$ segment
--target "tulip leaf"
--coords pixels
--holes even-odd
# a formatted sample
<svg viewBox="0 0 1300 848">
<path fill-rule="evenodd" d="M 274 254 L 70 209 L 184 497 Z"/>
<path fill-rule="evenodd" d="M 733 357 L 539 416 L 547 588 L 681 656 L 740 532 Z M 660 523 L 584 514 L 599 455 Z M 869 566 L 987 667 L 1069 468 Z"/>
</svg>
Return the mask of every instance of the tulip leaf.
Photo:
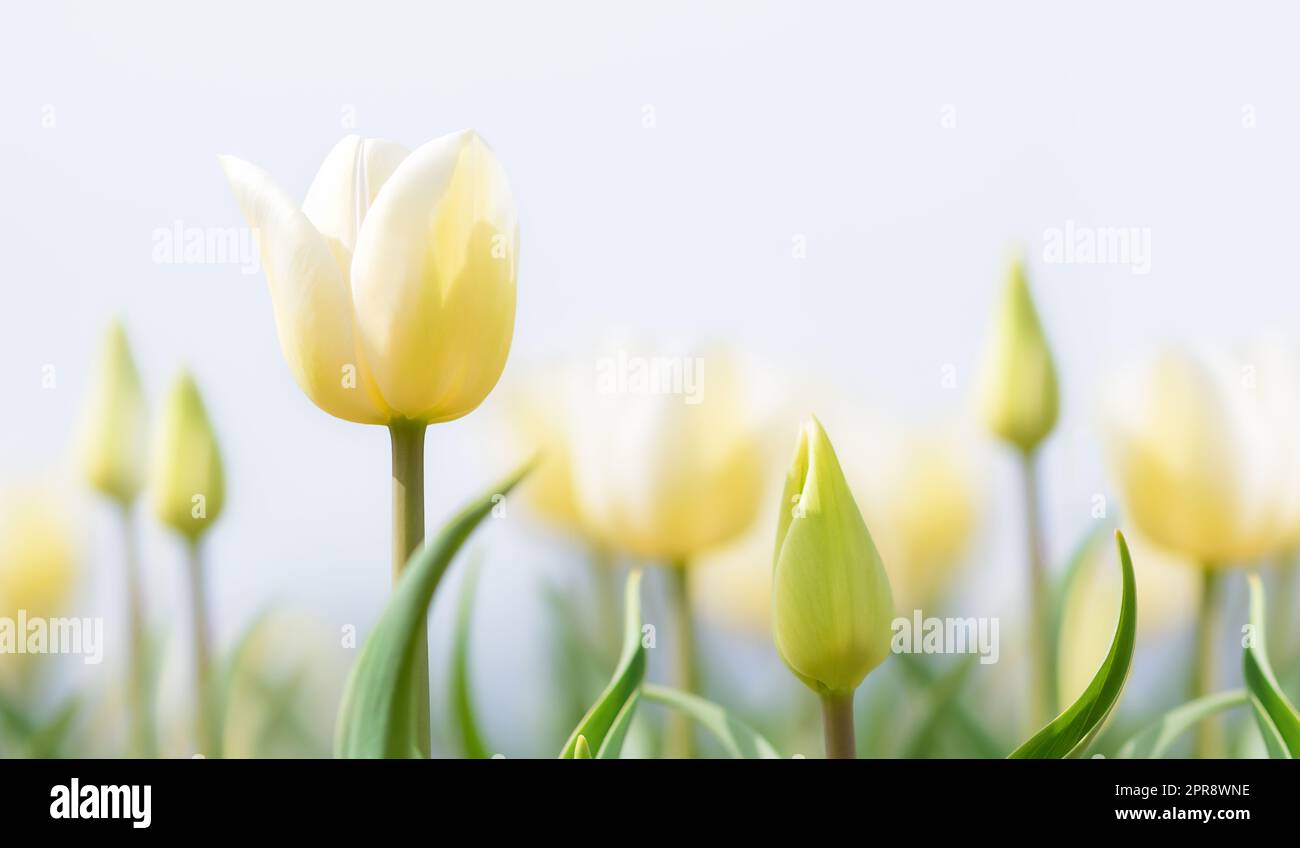
<svg viewBox="0 0 1300 848">
<path fill-rule="evenodd" d="M 1069 757 L 1081 753 L 1095 736 L 1119 700 L 1131 665 L 1136 635 L 1136 593 L 1133 566 L 1123 534 L 1115 532 L 1122 574 L 1122 594 L 1118 621 L 1109 652 L 1091 683 L 1073 704 L 1012 753 L 1011 758 L 1053 759 Z"/>
<path fill-rule="evenodd" d="M 943 672 L 925 694 L 928 708 L 925 719 L 919 723 L 904 751 L 903 757 L 907 759 L 920 759 L 928 757 L 938 737 L 941 728 L 953 713 L 953 709 L 970 674 L 978 663 L 979 656 L 970 654 Z"/>
<path fill-rule="evenodd" d="M 955 699 L 949 702 L 948 708 L 956 730 L 972 745 L 977 756 L 983 758 L 998 758 L 1006 748 L 996 740 L 991 733 L 960 699 Z M 892 662 L 896 662 L 917 688 L 925 692 L 945 684 L 943 680 L 920 656 L 907 653 L 896 654 Z"/>
<path fill-rule="evenodd" d="M 416 716 L 413 708 L 414 656 L 419 640 L 427 638 L 424 623 L 427 611 L 442 575 L 464 542 L 504 495 L 526 475 L 531 465 L 526 465 L 471 502 L 411 556 L 380 619 L 364 645 L 346 683 L 336 728 L 335 755 L 344 758 L 402 758 L 420 756 L 416 736 Z"/>
<path fill-rule="evenodd" d="M 776 759 L 781 758 L 775 748 L 757 732 L 719 705 L 698 696 L 672 688 L 647 684 L 642 687 L 642 694 L 649 700 L 655 701 L 684 713 L 711 732 L 733 759 Z"/>
<path fill-rule="evenodd" d="M 1163 757 L 1171 745 L 1184 733 L 1201 721 L 1215 714 L 1247 702 L 1247 693 L 1243 690 L 1232 690 L 1202 697 L 1183 704 L 1165 713 L 1141 730 L 1126 742 L 1115 756 L 1121 759 L 1155 759 Z"/>
<path fill-rule="evenodd" d="M 460 590 L 453 647 L 451 690 L 452 711 L 454 715 L 462 753 L 466 758 L 485 759 L 491 757 L 476 718 L 469 676 L 469 659 L 470 633 L 475 595 L 483 559 L 475 550 L 468 559 Z"/>
<path fill-rule="evenodd" d="M 642 639 L 642 626 L 640 596 L 641 572 L 633 571 L 628 578 L 625 593 L 625 615 L 622 652 L 613 676 L 597 700 L 583 717 L 569 738 L 560 755 L 561 759 L 574 758 L 578 737 L 583 736 L 591 747 L 604 754 L 604 744 L 607 736 L 615 735 L 619 747 L 631 714 L 620 716 L 630 701 L 635 709 L 636 695 L 644 676 L 646 663 L 646 654 Z"/>
<path fill-rule="evenodd" d="M 597 759 L 616 759 L 620 757 L 623 744 L 633 719 L 641 694 L 639 689 L 633 691 L 615 717 L 613 722 L 608 730 L 596 756 Z"/>
<path fill-rule="evenodd" d="M 1247 640 L 1243 656 L 1244 679 L 1250 702 L 1271 758 L 1290 759 L 1300 757 L 1300 716 L 1280 687 L 1271 667 L 1266 650 L 1263 587 L 1258 575 L 1249 577 L 1250 597 L 1250 636 Z"/>
</svg>

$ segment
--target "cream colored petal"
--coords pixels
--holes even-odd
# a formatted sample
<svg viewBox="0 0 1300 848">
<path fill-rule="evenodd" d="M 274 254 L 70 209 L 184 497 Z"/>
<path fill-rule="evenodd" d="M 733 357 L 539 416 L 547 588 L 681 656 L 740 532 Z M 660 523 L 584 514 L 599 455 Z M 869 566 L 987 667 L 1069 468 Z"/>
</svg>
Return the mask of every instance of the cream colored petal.
<svg viewBox="0 0 1300 848">
<path fill-rule="evenodd" d="M 385 423 L 389 416 L 366 385 L 357 353 L 353 324 L 351 297 L 335 251 L 282 189 L 262 169 L 229 155 L 219 158 L 249 225 L 256 229 L 269 285 L 281 348 L 295 379 L 311 400 L 330 415 L 360 423 Z"/>
<path fill-rule="evenodd" d="M 380 139 L 363 139 L 356 135 L 349 135 L 340 141 L 327 155 L 309 189 L 302 205 L 302 211 L 320 233 L 328 238 L 336 240 L 345 248 L 349 264 L 364 217 L 384 184 L 408 154 L 406 148 L 394 142 Z"/>
<path fill-rule="evenodd" d="M 361 342 L 383 400 L 400 416 L 432 422 L 456 419 L 477 407 L 494 386 L 506 362 L 514 327 L 518 240 L 515 207 L 504 171 L 488 147 L 471 130 L 431 141 L 407 157 L 379 192 L 360 233 L 352 266 L 352 287 Z"/>
</svg>

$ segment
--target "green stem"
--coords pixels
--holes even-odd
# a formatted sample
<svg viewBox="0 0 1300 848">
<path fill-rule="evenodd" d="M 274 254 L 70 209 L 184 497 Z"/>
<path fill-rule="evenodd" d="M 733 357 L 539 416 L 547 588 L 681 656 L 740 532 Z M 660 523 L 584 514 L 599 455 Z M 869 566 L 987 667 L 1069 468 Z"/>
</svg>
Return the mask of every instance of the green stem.
<svg viewBox="0 0 1300 848">
<path fill-rule="evenodd" d="M 195 731 L 196 753 L 210 758 L 219 756 L 219 745 L 211 711 L 211 650 L 205 585 L 199 541 L 197 537 L 188 540 L 187 558 L 194 675 Z"/>
<path fill-rule="evenodd" d="M 1202 584 L 1192 671 L 1191 694 L 1193 699 L 1203 697 L 1214 692 L 1217 661 L 1216 641 L 1219 631 L 1223 583 L 1220 570 L 1212 564 L 1206 564 L 1202 570 Z M 1210 716 L 1197 725 L 1195 755 L 1200 758 L 1213 758 L 1222 756 L 1223 748 L 1222 729 L 1216 717 Z"/>
<path fill-rule="evenodd" d="M 671 564 L 668 568 L 675 634 L 674 641 L 676 652 L 677 687 L 683 691 L 698 695 L 698 675 L 695 653 L 695 643 L 689 587 L 689 574 L 686 560 L 680 560 Z M 673 711 L 669 733 L 669 749 L 679 758 L 693 758 L 696 754 L 694 726 L 691 718 L 680 711 Z"/>
<path fill-rule="evenodd" d="M 826 759 L 856 759 L 856 751 L 853 704 L 854 692 L 851 690 L 843 694 L 825 694 L 821 696 Z"/>
<path fill-rule="evenodd" d="M 1269 637 L 1269 643 L 1275 656 L 1272 658 L 1277 671 L 1284 675 L 1290 671 L 1296 653 L 1292 647 L 1293 637 L 1292 621 L 1298 569 L 1295 552 L 1291 552 L 1280 557 L 1277 564 L 1277 581 L 1273 594 L 1274 610 L 1270 617 L 1273 623 L 1273 632 Z"/>
<path fill-rule="evenodd" d="M 392 456 L 392 577 L 395 586 L 412 553 L 423 543 L 425 530 L 424 501 L 424 445 L 426 425 L 422 422 L 398 421 L 390 425 Z M 414 664 L 414 713 L 416 717 L 417 746 L 425 757 L 431 756 L 431 729 L 427 629 L 427 622 L 421 629 L 427 637 L 416 642 Z"/>
<path fill-rule="evenodd" d="M 1028 574 L 1028 620 L 1030 624 L 1029 641 L 1031 667 L 1030 677 L 1032 713 L 1031 720 L 1034 727 L 1041 726 L 1056 715 L 1056 683 L 1053 671 L 1054 659 L 1050 654 L 1049 647 L 1052 643 L 1049 613 L 1051 608 L 1050 588 L 1048 579 L 1035 454 L 1029 450 L 1020 453 L 1024 499 Z"/>
<path fill-rule="evenodd" d="M 129 646 L 128 689 L 128 709 L 130 725 L 130 749 L 133 755 L 143 758 L 153 758 L 158 755 L 153 730 L 152 706 L 149 691 L 148 653 L 146 620 L 139 568 L 139 556 L 134 529 L 131 505 L 122 501 L 120 517 L 123 534 L 125 595 Z"/>
</svg>

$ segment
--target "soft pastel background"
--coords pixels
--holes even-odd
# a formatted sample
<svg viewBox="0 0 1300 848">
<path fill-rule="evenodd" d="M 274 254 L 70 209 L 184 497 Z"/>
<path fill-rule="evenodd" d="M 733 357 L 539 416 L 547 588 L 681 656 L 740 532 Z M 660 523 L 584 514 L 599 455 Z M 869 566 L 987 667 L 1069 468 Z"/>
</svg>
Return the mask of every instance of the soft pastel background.
<svg viewBox="0 0 1300 848">
<path fill-rule="evenodd" d="M 1098 391 L 1108 372 L 1158 341 L 1237 341 L 1265 329 L 1296 334 L 1300 289 L 1293 282 L 1300 182 L 1300 70 L 1293 14 L 1270 4 L 1233 3 L 1231 15 L 1181 3 L 995 4 L 653 3 L 634 9 L 616 3 L 223 3 L 198 6 L 39 3 L 9 8 L 0 58 L 6 108 L 0 112 L 0 232 L 5 233 L 5 307 L 0 312 L 0 397 L 5 398 L 0 481 L 61 480 L 78 493 L 67 451 L 104 325 L 113 313 L 124 318 L 153 399 L 182 362 L 194 369 L 208 400 L 227 458 L 230 505 L 209 540 L 210 579 L 219 639 L 228 642 L 266 602 L 284 602 L 320 625 L 286 631 L 342 664 L 354 654 L 338 647 L 340 627 L 371 625 L 388 594 L 388 434 L 326 417 L 296 387 L 279 351 L 265 280 L 231 265 L 158 265 L 151 258 L 156 228 L 243 225 L 215 155 L 230 152 L 261 165 L 300 197 L 326 151 L 347 131 L 392 138 L 411 146 L 466 125 L 480 130 L 507 168 L 521 213 L 522 253 L 515 341 L 503 386 L 599 339 L 611 329 L 732 342 L 795 374 L 814 374 L 860 404 L 911 420 L 966 410 L 979 351 L 1009 248 L 1022 243 L 1064 385 L 1061 425 L 1044 450 L 1045 499 L 1051 555 L 1058 562 L 1090 523 L 1093 495 L 1110 493 L 1097 431 Z M 494 744 L 513 753 L 545 753 L 553 681 L 540 583 L 575 571 L 572 548 L 527 520 L 522 507 L 478 538 L 487 558 L 475 631 L 475 681 Z M 983 459 L 986 505 L 959 612 L 1015 618 L 1023 561 L 1013 465 L 990 444 Z M 497 394 L 477 413 L 428 434 L 428 516 L 434 526 L 513 457 L 497 430 Z M 1043 266 L 1042 231 L 1070 220 L 1082 226 L 1149 226 L 1153 267 L 1142 277 L 1122 266 Z M 73 501 L 88 581 L 74 609 L 119 629 L 116 531 L 105 505 L 82 493 Z M 181 628 L 180 547 L 145 517 L 144 554 L 152 609 Z M 763 640 L 740 654 L 761 671 L 750 697 L 802 698 Z M 449 591 L 434 610 L 434 659 L 445 653 Z M 42 387 L 45 365 L 54 365 L 57 387 Z M 806 237 L 806 259 L 791 256 L 796 237 Z M 728 639 L 721 626 L 706 626 L 705 640 Z M 944 366 L 955 367 L 956 387 L 943 386 Z M 957 126 L 940 124 L 951 105 Z"/>
</svg>

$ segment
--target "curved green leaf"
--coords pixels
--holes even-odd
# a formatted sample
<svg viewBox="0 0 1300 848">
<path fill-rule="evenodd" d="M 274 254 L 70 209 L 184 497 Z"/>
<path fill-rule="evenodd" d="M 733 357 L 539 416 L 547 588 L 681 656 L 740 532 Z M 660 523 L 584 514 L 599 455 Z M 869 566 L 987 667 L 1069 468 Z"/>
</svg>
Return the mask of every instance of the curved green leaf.
<svg viewBox="0 0 1300 848">
<path fill-rule="evenodd" d="M 634 711 L 637 691 L 644 676 L 646 661 L 645 650 L 642 643 L 640 593 L 641 571 L 633 571 L 629 576 L 625 592 L 625 616 L 622 652 L 613 677 L 600 696 L 575 728 L 559 756 L 563 759 L 574 758 L 578 736 L 584 736 L 589 746 L 603 753 L 606 737 L 615 731 L 619 747 L 627 727 L 622 723 L 630 721 L 631 715 L 619 716 L 630 700 Z"/>
<path fill-rule="evenodd" d="M 1217 713 L 1248 702 L 1245 690 L 1232 690 L 1202 697 L 1186 703 L 1165 713 L 1144 728 L 1126 742 L 1116 755 L 1117 759 L 1152 759 L 1161 758 L 1176 739 L 1201 721 Z"/>
<path fill-rule="evenodd" d="M 1271 757 L 1289 759 L 1300 757 L 1300 716 L 1279 685 L 1268 660 L 1265 635 L 1264 594 L 1261 581 L 1257 575 L 1249 577 L 1251 638 L 1247 640 L 1243 656 L 1244 679 L 1253 711 Z"/>
<path fill-rule="evenodd" d="M 348 678 L 336 726 L 335 755 L 344 758 L 418 757 L 412 694 L 414 655 L 418 640 L 427 638 L 423 623 L 440 578 L 466 539 L 490 512 L 501 495 L 509 492 L 529 471 L 528 464 L 473 501 L 447 523 L 439 533 L 412 554 L 385 609 L 364 647 Z"/>
<path fill-rule="evenodd" d="M 634 690 L 617 714 L 606 735 L 596 756 L 597 759 L 616 759 L 620 758 L 622 747 L 633 719 L 641 694 L 640 689 Z"/>
<path fill-rule="evenodd" d="M 461 583 L 453 648 L 451 679 L 451 700 L 462 753 L 466 758 L 481 759 L 489 758 L 490 754 L 475 716 L 469 673 L 469 657 L 470 635 L 474 600 L 483 559 L 477 551 L 471 551 Z"/>
<path fill-rule="evenodd" d="M 1122 533 L 1115 531 L 1122 573 L 1122 593 L 1119 619 L 1109 652 L 1091 683 L 1071 706 L 1011 754 L 1011 758 L 1063 758 L 1078 754 L 1095 736 L 1120 698 L 1132 660 L 1136 630 L 1136 596 L 1134 572 L 1129 552 Z"/>
<path fill-rule="evenodd" d="M 775 748 L 762 736 L 743 722 L 731 715 L 721 706 L 698 696 L 672 688 L 647 684 L 642 687 L 642 693 L 649 700 L 655 701 L 680 711 L 696 721 L 712 733 L 733 759 L 776 759 L 780 757 Z"/>
</svg>

